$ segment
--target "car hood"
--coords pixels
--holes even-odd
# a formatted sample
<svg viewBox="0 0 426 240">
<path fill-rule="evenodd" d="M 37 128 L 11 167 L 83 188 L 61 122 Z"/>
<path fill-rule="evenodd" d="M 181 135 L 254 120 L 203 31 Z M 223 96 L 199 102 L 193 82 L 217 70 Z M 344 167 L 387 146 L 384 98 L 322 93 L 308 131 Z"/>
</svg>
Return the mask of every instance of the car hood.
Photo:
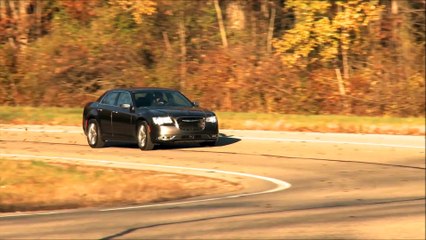
<svg viewBox="0 0 426 240">
<path fill-rule="evenodd" d="M 212 112 L 205 109 L 200 108 L 184 107 L 158 107 L 154 108 L 142 108 L 142 111 L 148 111 L 154 116 L 166 116 L 177 117 L 186 116 L 201 117 L 205 117 L 213 115 L 213 113 Z"/>
</svg>

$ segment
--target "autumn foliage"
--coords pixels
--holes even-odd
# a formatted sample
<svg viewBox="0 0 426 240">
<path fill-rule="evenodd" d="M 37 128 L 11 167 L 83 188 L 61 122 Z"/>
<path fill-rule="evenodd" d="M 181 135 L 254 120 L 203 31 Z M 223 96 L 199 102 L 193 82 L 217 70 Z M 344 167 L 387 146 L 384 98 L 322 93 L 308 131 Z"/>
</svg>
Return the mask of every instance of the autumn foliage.
<svg viewBox="0 0 426 240">
<path fill-rule="evenodd" d="M 188 1 L 182 0 L 89 0 L 0 0 L 0 105 L 58 106 L 81 106 L 86 102 L 94 99 L 107 89 L 118 87 L 153 86 L 177 88 L 204 106 L 217 110 L 291 113 L 306 114 L 332 114 L 422 116 L 425 112 L 425 13 L 425 2 L 421 0 L 406 1 L 392 0 L 249 0 L 245 1 L 227 0 Z"/>
</svg>

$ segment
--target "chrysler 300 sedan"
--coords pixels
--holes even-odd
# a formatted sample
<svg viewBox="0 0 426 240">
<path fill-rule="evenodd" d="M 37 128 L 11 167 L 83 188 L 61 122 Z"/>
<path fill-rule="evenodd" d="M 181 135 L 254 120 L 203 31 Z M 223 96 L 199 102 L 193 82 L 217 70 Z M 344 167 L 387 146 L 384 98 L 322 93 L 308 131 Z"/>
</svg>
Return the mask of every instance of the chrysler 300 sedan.
<svg viewBox="0 0 426 240">
<path fill-rule="evenodd" d="M 162 143 L 173 142 L 184 142 L 199 143 L 205 146 L 214 146 L 218 139 L 218 123 L 217 118 L 213 112 L 200 108 L 197 103 L 192 102 L 179 91 L 161 88 L 135 88 L 131 89 L 116 89 L 105 92 L 97 101 L 86 104 L 83 114 L 83 130 L 87 137 L 88 144 L 94 148 L 99 148 L 104 146 L 106 142 L 135 142 L 143 150 L 152 150 L 154 146 Z"/>
</svg>

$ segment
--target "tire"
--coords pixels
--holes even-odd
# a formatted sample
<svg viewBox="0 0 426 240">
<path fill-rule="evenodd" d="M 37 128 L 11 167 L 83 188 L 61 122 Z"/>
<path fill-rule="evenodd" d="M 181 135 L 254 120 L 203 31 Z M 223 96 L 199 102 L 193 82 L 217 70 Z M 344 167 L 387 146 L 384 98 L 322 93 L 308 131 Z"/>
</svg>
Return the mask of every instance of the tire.
<svg viewBox="0 0 426 240">
<path fill-rule="evenodd" d="M 105 146 L 105 142 L 102 138 L 101 131 L 99 127 L 99 125 L 96 120 L 92 119 L 88 121 L 87 135 L 86 133 L 88 143 L 90 147 L 95 148 L 101 148 Z"/>
<path fill-rule="evenodd" d="M 151 136 L 148 124 L 146 122 L 142 122 L 138 125 L 137 132 L 137 142 L 140 149 L 144 151 L 150 150 L 154 149 L 154 144 L 152 143 Z"/>
</svg>

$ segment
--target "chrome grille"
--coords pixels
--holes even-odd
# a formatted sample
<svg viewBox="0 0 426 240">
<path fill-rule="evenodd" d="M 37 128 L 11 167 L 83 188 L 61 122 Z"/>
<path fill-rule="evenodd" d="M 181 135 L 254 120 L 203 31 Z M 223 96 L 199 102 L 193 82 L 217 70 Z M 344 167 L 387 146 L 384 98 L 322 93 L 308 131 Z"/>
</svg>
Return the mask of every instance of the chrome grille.
<svg viewBox="0 0 426 240">
<path fill-rule="evenodd" d="M 202 117 L 181 117 L 177 119 L 177 121 L 179 128 L 180 129 L 184 131 L 200 131 L 204 130 L 205 126 L 205 119 Z"/>
</svg>

